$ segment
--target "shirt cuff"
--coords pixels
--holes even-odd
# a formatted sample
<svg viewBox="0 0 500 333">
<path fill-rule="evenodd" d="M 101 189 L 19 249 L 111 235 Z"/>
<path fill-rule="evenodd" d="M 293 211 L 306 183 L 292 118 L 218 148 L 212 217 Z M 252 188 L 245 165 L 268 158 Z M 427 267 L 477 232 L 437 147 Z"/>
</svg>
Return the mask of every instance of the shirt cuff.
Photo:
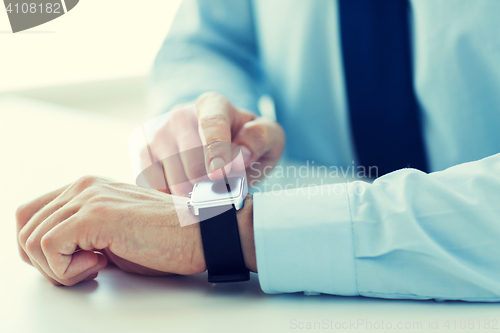
<svg viewBox="0 0 500 333">
<path fill-rule="evenodd" d="M 265 293 L 287 293 L 291 292 L 322 293 L 350 296 L 357 295 L 352 226 L 349 205 L 348 186 L 344 183 L 267 192 L 254 193 L 254 227 L 258 274 L 261 287 Z"/>
</svg>

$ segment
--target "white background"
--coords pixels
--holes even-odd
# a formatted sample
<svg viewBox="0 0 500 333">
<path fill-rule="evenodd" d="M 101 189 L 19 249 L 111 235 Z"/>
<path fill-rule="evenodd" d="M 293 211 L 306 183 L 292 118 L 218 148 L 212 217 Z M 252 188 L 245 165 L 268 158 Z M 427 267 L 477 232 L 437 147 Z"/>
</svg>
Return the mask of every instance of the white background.
<svg viewBox="0 0 500 333">
<path fill-rule="evenodd" d="M 14 34 L 12 33 L 6 11 L 2 1 L 0 12 L 0 92 L 38 87 L 90 81 L 96 81 L 147 75 L 151 68 L 154 58 L 166 35 L 181 1 L 177 0 L 156 0 L 134 1 L 112 0 L 81 0 L 75 8 L 59 18 L 28 30 Z"/>
</svg>

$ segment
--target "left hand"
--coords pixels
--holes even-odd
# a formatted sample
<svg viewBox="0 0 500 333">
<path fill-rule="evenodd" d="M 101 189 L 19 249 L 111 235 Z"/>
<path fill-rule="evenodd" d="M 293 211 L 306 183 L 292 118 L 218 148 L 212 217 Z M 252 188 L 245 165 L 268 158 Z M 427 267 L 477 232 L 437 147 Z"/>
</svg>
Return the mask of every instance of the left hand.
<svg viewBox="0 0 500 333">
<path fill-rule="evenodd" d="M 195 223 L 184 227 L 180 226 L 179 219 L 197 219 L 188 211 L 187 204 L 174 204 L 174 200 L 187 201 L 187 198 L 175 197 L 156 191 L 97 177 L 87 176 L 68 186 L 50 193 L 19 208 L 17 214 L 19 248 L 23 259 L 37 268 L 54 284 L 73 285 L 81 281 L 93 279 L 97 276 L 97 272 L 106 266 L 108 260 L 126 271 L 147 275 L 190 274 L 204 272 L 206 268 L 199 225 Z"/>
</svg>

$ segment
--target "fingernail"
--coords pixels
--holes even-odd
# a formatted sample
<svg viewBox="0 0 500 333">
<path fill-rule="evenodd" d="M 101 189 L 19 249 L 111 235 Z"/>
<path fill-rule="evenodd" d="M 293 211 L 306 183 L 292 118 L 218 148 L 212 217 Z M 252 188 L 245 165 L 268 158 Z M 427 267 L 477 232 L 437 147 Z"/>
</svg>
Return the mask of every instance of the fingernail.
<svg viewBox="0 0 500 333">
<path fill-rule="evenodd" d="M 211 172 L 213 172 L 224 167 L 225 166 L 225 162 L 222 158 L 218 157 L 217 157 L 213 159 L 211 163 Z"/>
<path fill-rule="evenodd" d="M 243 157 L 244 162 L 248 162 L 251 159 L 252 155 L 251 151 L 246 147 L 245 146 L 241 146 L 242 157 Z"/>
</svg>

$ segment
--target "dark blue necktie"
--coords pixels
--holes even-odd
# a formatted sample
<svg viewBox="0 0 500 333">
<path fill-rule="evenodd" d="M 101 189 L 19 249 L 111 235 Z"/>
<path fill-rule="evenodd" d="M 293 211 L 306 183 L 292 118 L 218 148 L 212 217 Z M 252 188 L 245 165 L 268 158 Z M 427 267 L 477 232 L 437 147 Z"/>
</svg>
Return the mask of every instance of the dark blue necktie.
<svg viewBox="0 0 500 333">
<path fill-rule="evenodd" d="M 360 164 L 366 167 L 377 166 L 379 176 L 398 169 L 408 167 L 416 168 L 427 172 L 427 163 L 421 130 L 419 111 L 413 89 L 408 17 L 409 13 L 409 4 L 407 0 L 339 0 L 342 43 L 344 67 L 352 133 Z"/>
</svg>

